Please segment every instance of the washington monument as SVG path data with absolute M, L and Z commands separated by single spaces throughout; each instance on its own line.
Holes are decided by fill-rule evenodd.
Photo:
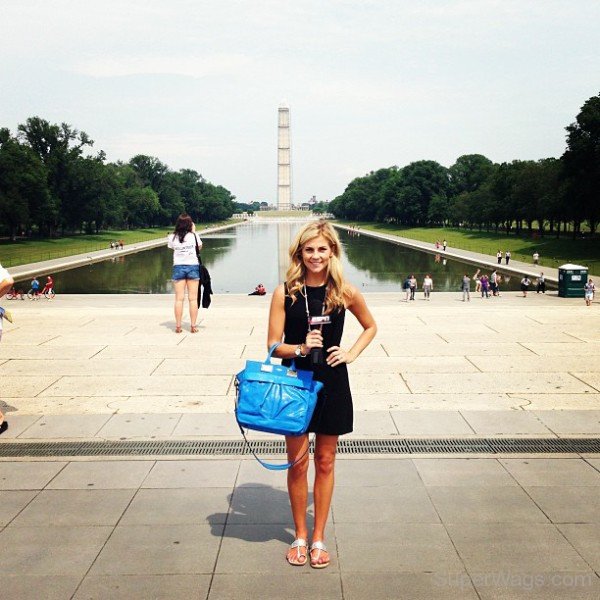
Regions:
M 291 153 L 290 134 L 290 110 L 287 105 L 281 104 L 278 110 L 278 180 L 277 203 L 278 210 L 290 210 L 292 203 Z

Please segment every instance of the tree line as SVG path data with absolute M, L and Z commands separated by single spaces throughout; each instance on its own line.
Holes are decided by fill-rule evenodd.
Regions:
M 394 166 L 373 171 L 350 182 L 344 192 L 330 203 L 329 209 L 335 216 L 345 219 L 395 223 L 405 226 L 457 226 L 520 233 L 525 226 L 530 232 L 537 229 L 542 237 L 546 231 L 558 236 L 570 226 L 575 237 L 585 223 L 594 234 L 600 217 L 600 94 L 586 101 L 575 121 L 567 127 L 567 147 L 561 158 L 547 158 L 535 161 L 516 160 L 497 164 L 480 154 L 463 155 L 449 169 L 432 160 L 417 161 L 401 168 Z
M 13 134 L 6 128 L 0 128 L 0 232 L 14 239 L 24 231 L 29 235 L 52 236 L 75 232 L 91 233 L 110 228 L 137 228 L 172 224 L 180 213 L 188 212 L 196 222 L 216 221 L 229 218 L 235 210 L 235 197 L 224 187 L 210 183 L 194 169 L 172 170 L 158 158 L 140 154 L 125 162 L 107 162 L 103 150 L 93 155 L 86 154 L 94 143 L 87 134 L 65 123 L 53 124 L 39 117 L 31 117 Z

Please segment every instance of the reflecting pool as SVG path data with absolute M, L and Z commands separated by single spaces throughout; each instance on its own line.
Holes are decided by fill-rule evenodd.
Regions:
M 284 278 L 288 260 L 286 252 L 302 223 L 247 223 L 203 237 L 202 259 L 210 272 L 214 293 L 249 293 L 261 282 L 270 293 Z M 421 286 L 423 277 L 429 272 L 434 282 L 434 291 L 458 291 L 464 272 L 472 278 L 477 268 L 454 260 L 445 260 L 441 253 L 436 256 L 363 235 L 351 235 L 344 231 L 339 231 L 343 249 L 343 264 L 346 277 L 355 285 L 366 292 L 399 291 L 407 275 L 414 274 Z M 111 260 L 54 274 L 57 293 L 171 293 L 172 252 L 167 247 L 163 247 L 123 256 L 117 255 Z M 503 277 L 500 290 L 519 290 L 520 277 L 514 276 Z

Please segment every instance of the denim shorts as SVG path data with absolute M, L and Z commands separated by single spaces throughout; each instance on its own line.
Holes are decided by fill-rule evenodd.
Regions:
M 200 276 L 199 265 L 173 265 L 172 278 L 173 281 L 184 280 L 199 280 Z

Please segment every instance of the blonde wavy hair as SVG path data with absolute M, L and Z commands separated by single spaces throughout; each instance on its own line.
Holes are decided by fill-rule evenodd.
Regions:
M 301 229 L 289 249 L 290 263 L 286 276 L 287 295 L 291 297 L 293 304 L 302 293 L 305 282 L 306 268 L 302 259 L 302 249 L 306 243 L 320 236 L 326 239 L 332 251 L 328 266 L 325 302 L 325 313 L 329 313 L 336 309 L 344 308 L 351 298 L 351 289 L 345 281 L 343 275 L 343 271 L 340 259 L 341 253 L 341 246 L 339 238 L 334 228 L 325 219 L 308 224 Z

